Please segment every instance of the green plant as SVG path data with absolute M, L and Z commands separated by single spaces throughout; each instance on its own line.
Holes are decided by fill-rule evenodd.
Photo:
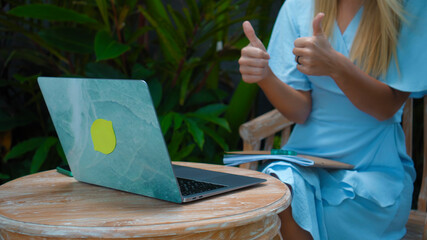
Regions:
M 228 149 L 230 144 L 234 147 L 237 134 L 235 126 L 247 119 L 253 97 L 242 101 L 242 96 L 254 96 L 257 90 L 256 86 L 249 86 L 250 90 L 235 91 L 230 108 L 227 103 L 234 89 L 231 82 L 233 72 L 222 67 L 224 63 L 237 60 L 240 55 L 240 50 L 247 42 L 239 27 L 244 19 L 259 19 L 259 27 L 269 33 L 270 29 L 263 22 L 272 20 L 259 15 L 268 16 L 270 0 L 260 3 L 254 0 L 206 0 L 202 1 L 186 0 L 177 7 L 166 1 L 152 0 L 139 1 L 135 0 L 47 1 L 36 0 L 28 4 L 24 0 L 12 1 L 1 1 L 0 22 L 0 78 L 0 143 L 2 160 L 0 164 L 0 181 L 11 179 L 28 173 L 51 168 L 66 161 L 36 82 L 37 76 L 69 76 L 103 78 L 125 78 L 144 79 L 148 83 L 172 160 L 180 160 L 221 163 L 222 151 Z M 243 108 L 243 112 L 236 112 L 235 108 Z
M 225 114 L 225 117 L 230 124 L 231 134 L 223 133 L 223 134 L 228 140 L 229 146 L 234 149 L 237 148 L 239 139 L 238 130 L 239 126 L 247 120 L 251 111 L 253 111 L 259 89 L 256 84 L 248 84 L 242 81 L 240 81 L 233 94 L 228 106 L 229 106 Z M 255 23 L 257 35 L 263 42 L 265 46 L 268 46 L 269 39 L 274 21 L 276 17 L 275 11 L 284 3 L 284 0 L 274 0 L 260 1 L 252 0 L 248 2 L 245 15 L 248 16 L 255 14 L 256 18 L 253 19 Z M 246 38 L 242 36 L 242 40 L 235 46 L 239 49 L 243 48 L 248 42 Z

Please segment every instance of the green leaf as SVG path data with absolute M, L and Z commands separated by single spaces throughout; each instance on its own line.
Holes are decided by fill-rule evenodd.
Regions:
M 21 33 L 42 47 L 47 49 L 49 52 L 57 57 L 62 61 L 68 64 L 69 63 L 68 59 L 63 56 L 55 49 L 54 49 L 44 42 L 44 41 L 41 37 L 24 27 L 20 25 L 13 21 L 9 21 L 6 17 L 5 19 L 0 17 L 0 23 L 4 25 L 9 29 L 13 29 L 13 32 L 19 32 Z
M 223 113 L 227 110 L 227 105 L 223 104 L 211 104 L 198 109 L 195 113 L 208 115 L 217 116 L 218 116 Z
M 138 63 L 136 63 L 132 68 L 132 77 L 133 79 L 148 80 L 146 79 L 154 75 L 155 73 L 153 70 L 149 69 Z
M 6 131 L 14 129 L 14 128 L 27 125 L 32 122 L 36 120 L 35 114 L 31 114 L 33 113 L 29 111 L 24 111 L 20 113 L 13 116 L 9 116 L 9 115 L 1 111 L 0 112 L 0 131 Z
M 156 31 L 161 41 L 161 47 L 163 51 L 165 56 L 168 60 L 173 61 L 177 63 L 184 56 L 183 49 L 184 44 L 178 42 L 180 38 L 176 36 L 176 29 L 174 29 L 172 24 L 166 14 L 166 17 L 163 16 L 163 11 L 160 11 L 161 16 L 159 15 L 152 15 L 151 12 L 139 6 L 139 11 L 144 15 Z M 153 0 L 161 4 L 163 4 L 157 0 Z
M 109 65 L 101 63 L 97 63 L 91 62 L 86 65 L 85 69 L 85 73 L 87 77 L 95 78 L 99 78 L 120 79 L 124 79 L 128 77 L 122 73 L 118 70 L 114 68 Z
M 205 105 L 209 103 L 215 103 L 220 101 L 229 95 L 223 91 L 219 89 L 214 90 L 212 89 L 205 89 L 201 91 L 190 96 L 186 104 L 187 106 L 200 105 Z
M 203 149 L 204 141 L 204 134 L 197 124 L 197 123 L 190 119 L 186 118 L 185 121 L 189 131 L 193 138 L 196 143 L 200 149 Z
M 119 56 L 130 49 L 130 47 L 129 46 L 118 42 L 110 36 L 108 32 L 101 30 L 96 34 L 95 39 L 95 49 L 96 59 L 97 61 L 110 59 L 115 58 Z
M 192 70 L 188 69 L 189 70 L 183 71 L 183 73 L 182 80 L 180 88 L 180 95 L 179 102 L 181 106 L 184 105 L 185 100 L 187 96 L 187 92 L 191 89 L 189 89 L 189 84 L 191 80 L 192 74 Z
M 147 82 L 149 88 L 150 93 L 153 103 L 156 109 L 158 107 L 161 101 L 162 97 L 162 86 L 160 82 L 156 79 L 154 79 Z
M 17 73 L 13 75 L 14 78 L 19 81 L 19 83 L 23 84 L 27 82 L 31 82 L 31 81 L 35 82 L 40 75 L 40 74 L 33 75 L 29 76 L 22 76 L 21 74 Z
M 192 19 L 195 22 L 200 22 L 200 16 L 199 7 L 197 6 L 197 2 L 194 0 L 186 0 L 186 2 L 189 8 L 191 13 Z
M 207 89 L 217 89 L 219 84 L 219 80 L 221 79 L 220 74 L 221 71 L 220 66 L 218 61 L 212 60 L 213 61 L 210 66 L 209 69 L 211 70 L 209 70 L 205 85 Z
M 150 30 L 151 30 L 151 27 L 147 26 L 143 27 L 140 27 L 137 29 L 131 32 L 130 34 L 126 35 L 125 36 L 125 40 L 127 44 L 130 44 L 138 40 L 141 36 L 145 34 Z
M 173 9 L 171 5 L 168 4 L 167 9 L 168 7 L 168 12 L 169 12 L 176 25 L 178 30 L 177 33 L 180 37 L 182 39 L 186 39 L 186 33 L 191 34 L 192 30 L 193 31 L 192 27 L 187 21 L 180 13 L 179 11 Z
M 110 29 L 110 25 L 108 17 L 108 4 L 106 0 L 95 0 L 101 14 L 103 20 L 106 26 L 106 29 Z
M 191 144 L 186 146 L 180 150 L 178 150 L 176 155 L 174 157 L 174 161 L 180 161 L 186 157 L 191 154 L 191 153 L 194 149 L 196 145 L 195 144 Z
M 171 112 L 162 117 L 160 124 L 163 135 L 165 135 L 169 129 L 172 124 L 173 118 L 173 112 Z
M 61 144 L 60 143 L 59 141 L 56 145 L 56 150 L 63 163 L 67 163 L 68 164 L 66 157 Z
M 202 30 L 198 38 L 194 41 L 194 45 L 197 46 L 206 42 L 207 41 L 211 40 L 213 38 L 217 38 L 218 34 L 219 34 L 224 31 L 232 25 L 237 24 L 235 23 L 240 23 L 245 20 L 247 20 L 247 16 L 241 18 L 228 21 L 228 22 L 216 25 L 213 23 L 208 23 L 211 25 Z M 248 41 L 247 39 L 246 42 Z
M 135 7 L 135 6 L 138 2 L 138 0 L 126 0 L 125 3 L 126 1 L 126 5 L 128 5 L 130 9 L 136 8 Z
M 183 121 L 184 121 L 184 116 L 180 115 L 182 114 L 176 113 L 174 115 L 174 131 L 178 130 L 181 126 Z
M 53 146 L 58 143 L 58 139 L 54 137 L 47 137 L 38 148 L 35 153 L 32 160 L 30 169 L 30 173 L 35 173 L 40 170 L 40 169 L 42 165 L 46 160 L 50 149 Z
M 204 126 L 202 126 L 202 130 L 217 143 L 218 143 L 223 150 L 228 151 L 229 148 L 224 138 L 222 137 L 218 134 L 212 129 Z
M 5 59 L 3 63 L 3 68 L 6 68 L 9 64 L 10 62 L 14 57 L 17 52 L 17 50 L 15 49 L 7 49 L 6 51 L 8 56 Z M 3 55 L 2 51 L 0 51 L 0 54 Z
M 186 134 L 186 132 L 182 131 L 174 131 L 170 142 L 168 145 L 168 151 L 171 157 L 171 159 L 175 159 L 175 154 L 176 156 L 179 148 L 179 147 L 183 141 Z
M 7 180 L 11 177 L 8 175 L 0 173 L 0 180 Z
M 38 148 L 45 140 L 46 139 L 42 137 L 38 137 L 36 138 L 32 138 L 17 144 L 13 147 L 5 157 L 3 160 L 6 164 L 8 160 L 19 157 L 23 155 L 28 152 L 32 151 Z
M 82 28 L 58 27 L 60 28 L 52 28 L 44 30 L 39 33 L 40 37 L 48 44 L 53 47 L 63 50 L 78 53 L 93 53 L 93 43 L 95 35 L 92 31 Z
M 171 90 L 166 88 L 165 90 L 164 99 L 162 102 L 161 108 L 162 112 L 166 112 L 166 113 L 170 111 L 174 108 L 175 108 L 179 100 L 179 91 L 177 91 L 174 89 Z
M 145 4 L 147 8 L 148 12 L 153 13 L 155 17 L 156 16 L 162 19 L 169 19 L 165 8 L 164 7 L 163 2 L 158 0 L 145 0 Z M 167 22 L 170 24 L 171 24 L 171 22 Z
M 16 52 L 13 57 L 14 60 L 22 60 L 30 62 L 36 66 L 40 66 L 44 67 L 44 66 L 48 65 L 48 60 L 47 60 L 45 55 L 42 53 L 36 50 L 26 49 L 15 49 Z
M 97 23 L 97 21 L 91 18 L 86 15 L 79 13 L 69 9 L 59 7 L 54 5 L 44 4 L 30 4 L 26 5 L 22 5 L 10 10 L 8 13 L 20 17 L 27 17 L 31 18 L 48 20 L 55 21 L 67 21 L 79 23 Z
M 238 132 L 238 127 L 242 124 L 247 120 L 252 104 L 256 98 L 256 95 L 259 90 L 258 86 L 255 84 L 249 84 L 241 81 L 236 89 L 233 94 L 226 112 L 225 117 L 231 128 L 231 133 Z M 239 140 L 239 135 L 235 134 L 228 137 L 227 141 L 229 145 L 233 150 L 236 146 Z
M 192 117 L 198 118 L 204 120 L 204 121 L 213 123 L 223 128 L 229 132 L 231 132 L 230 127 L 226 119 L 213 116 L 213 115 L 204 114 L 192 113 L 188 113 L 187 116 Z
M 195 28 L 194 26 L 192 17 L 188 9 L 187 8 L 183 8 L 182 10 L 186 18 L 186 20 L 190 26 L 192 30 L 193 29 Z
M 220 25 L 225 25 L 230 21 L 229 16 L 229 7 L 232 1 L 228 0 L 227 1 L 223 1 L 219 7 L 218 8 L 218 12 L 222 13 L 215 19 L 217 23 L 222 24 Z M 228 28 L 223 29 L 225 30 L 219 32 L 217 35 L 217 40 L 223 40 L 227 34 L 227 32 Z

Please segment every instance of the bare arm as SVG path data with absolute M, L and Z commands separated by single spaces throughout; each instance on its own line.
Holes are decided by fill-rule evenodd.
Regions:
M 301 124 L 305 122 L 309 115 L 311 111 L 311 92 L 307 91 L 302 91 L 296 90 L 280 80 L 274 74 L 268 66 L 268 71 L 270 72 L 268 77 L 257 83 L 261 88 L 275 108 L 290 120 L 297 123 Z
M 394 89 L 372 77 L 367 74 L 355 65 L 347 58 L 340 53 L 336 53 L 336 70 L 330 73 L 330 75 L 335 81 L 340 88 L 357 108 L 367 113 L 381 121 L 392 117 L 400 108 L 409 96 L 410 93 L 401 91 Z
M 239 59 L 240 69 L 243 81 L 250 83 L 256 83 L 259 85 L 275 108 L 279 110 L 288 119 L 297 123 L 303 123 L 308 117 L 311 111 L 311 96 L 310 92 L 300 91 L 294 89 L 276 77 L 268 65 L 269 55 L 266 50 L 261 41 L 257 38 L 253 29 L 249 22 L 244 22 L 243 27 L 246 35 L 250 41 L 249 45 L 242 49 L 241 59 Z

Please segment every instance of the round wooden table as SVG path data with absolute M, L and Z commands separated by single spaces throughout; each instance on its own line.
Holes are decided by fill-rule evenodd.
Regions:
M 182 204 L 177 204 L 78 182 L 73 178 L 59 174 L 55 170 L 38 173 L 17 179 L 0 186 L 0 239 L 30 239 L 34 240 L 45 239 L 72 239 L 76 238 L 95 239 L 198 239 L 281 239 L 279 232 L 280 221 L 277 214 L 287 208 L 291 199 L 290 192 L 286 185 L 272 177 L 258 172 L 240 168 L 194 163 L 176 163 L 188 166 L 236 174 L 265 178 L 267 181 L 257 186 L 220 195 L 190 203 Z

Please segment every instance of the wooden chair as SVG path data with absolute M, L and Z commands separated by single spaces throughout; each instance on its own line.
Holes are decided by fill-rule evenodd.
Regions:
M 281 138 L 281 147 L 286 143 L 289 137 L 293 123 L 287 119 L 275 109 L 241 125 L 239 130 L 243 143 L 243 150 L 271 150 L 276 136 L 279 135 Z M 407 233 L 404 239 L 420 239 L 427 240 L 427 220 L 426 216 L 427 202 L 427 133 L 427 127 L 424 127 L 423 140 L 423 170 L 422 176 L 422 183 L 418 199 L 417 210 L 412 210 L 407 225 Z M 405 134 L 406 145 L 408 154 L 412 157 L 412 140 L 413 118 L 413 103 L 412 99 L 408 99 L 405 106 L 402 120 L 402 124 Z M 240 165 L 240 167 L 256 170 L 258 167 L 258 162 L 252 162 Z M 427 95 L 424 98 L 424 126 L 427 126 Z

